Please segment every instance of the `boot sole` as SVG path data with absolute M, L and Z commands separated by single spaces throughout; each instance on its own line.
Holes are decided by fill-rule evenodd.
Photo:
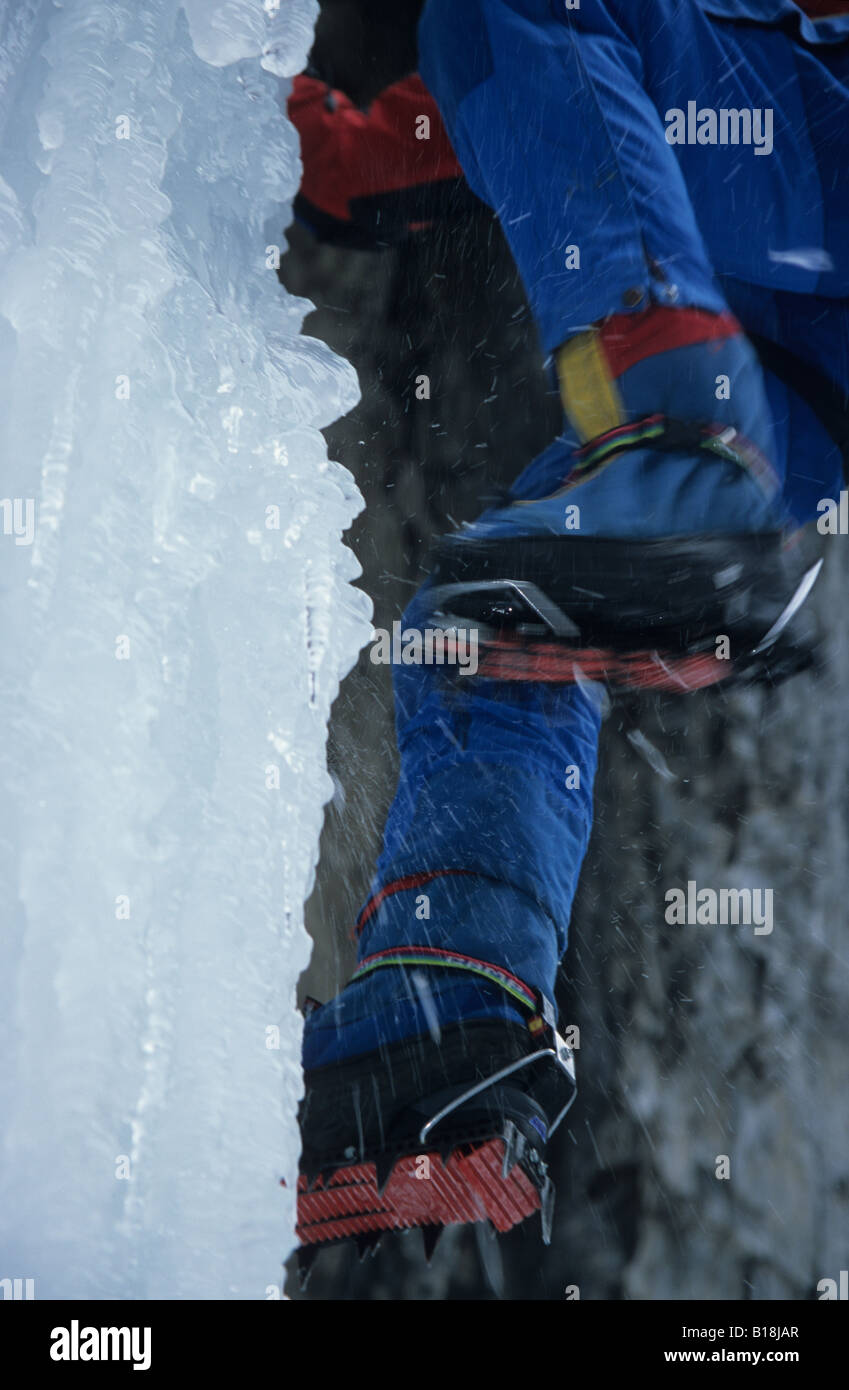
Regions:
M 601 682 L 615 690 L 683 692 L 692 692 L 714 686 L 735 676 L 733 664 L 708 653 L 682 657 L 678 655 L 653 651 L 616 652 L 608 650 L 576 647 L 554 642 L 532 643 L 518 639 L 482 640 L 476 675 L 487 680 L 581 685 L 581 681 Z
M 460 1147 L 444 1160 L 437 1151 L 399 1157 L 381 1194 L 378 1190 L 376 1164 L 367 1162 L 341 1168 L 309 1187 L 305 1176 L 299 1177 L 297 1235 L 303 1245 L 327 1244 L 377 1232 L 488 1221 L 502 1234 L 541 1208 L 540 1192 L 519 1161 L 506 1178 L 502 1175 L 506 1144 L 498 1137 L 479 1144 Z M 427 1176 L 417 1176 L 427 1159 Z

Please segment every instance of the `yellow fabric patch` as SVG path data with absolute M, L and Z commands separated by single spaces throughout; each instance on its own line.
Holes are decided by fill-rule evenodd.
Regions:
M 626 422 L 625 410 L 614 381 L 610 374 L 597 331 L 591 330 L 572 338 L 557 351 L 556 361 L 561 397 L 566 415 L 578 434 L 582 443 L 595 438 Z

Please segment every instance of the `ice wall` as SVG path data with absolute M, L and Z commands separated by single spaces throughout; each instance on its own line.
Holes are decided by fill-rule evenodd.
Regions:
M 362 503 L 348 473 L 328 460 L 320 430 L 357 400 L 354 371 L 321 343 L 298 335 L 307 304 L 282 290 L 273 268 L 299 175 L 297 135 L 283 113 L 284 79 L 300 70 L 311 42 L 315 0 L 0 0 L 0 623 L 2 934 L 0 938 L 0 1278 L 34 1278 L 36 1298 L 273 1297 L 292 1243 L 300 1030 L 293 989 L 310 952 L 302 921 L 329 784 L 324 755 L 327 716 L 338 685 L 369 632 L 367 599 L 349 584 L 358 567 L 340 537 Z

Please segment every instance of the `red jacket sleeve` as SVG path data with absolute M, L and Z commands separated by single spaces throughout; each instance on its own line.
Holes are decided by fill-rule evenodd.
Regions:
M 849 10 L 849 0 L 796 0 L 800 7 L 809 17 L 814 18 L 834 17 L 847 14 Z
M 446 196 L 464 185 L 462 172 L 445 131 L 436 103 L 416 74 L 389 86 L 364 112 L 355 106 L 344 94 L 309 76 L 296 76 L 287 110 L 301 137 L 303 177 L 295 208 L 296 215 L 324 239 L 344 244 L 373 247 L 396 242 L 439 218 Z

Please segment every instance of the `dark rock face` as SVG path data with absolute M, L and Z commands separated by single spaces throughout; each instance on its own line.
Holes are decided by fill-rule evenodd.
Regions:
M 428 1270 L 417 1235 L 387 1241 L 377 1256 L 359 1265 L 354 1250 L 330 1251 L 317 1265 L 306 1296 L 319 1299 L 563 1299 L 576 1284 L 583 1300 L 808 1299 L 849 1264 L 849 1096 L 845 1021 L 849 1007 L 846 883 L 849 750 L 843 719 L 849 678 L 846 539 L 830 537 L 815 607 L 821 617 L 823 668 L 774 692 L 748 691 L 679 700 L 644 700 L 616 707 L 604 725 L 593 837 L 573 918 L 559 1001 L 563 1020 L 580 1026 L 579 1096 L 553 1154 L 558 1201 L 553 1245 L 542 1248 L 536 1219 L 499 1241 L 474 1228 L 447 1232 Z M 373 255 L 320 247 L 294 227 L 282 272 L 287 287 L 318 305 L 306 328 L 356 364 L 363 396 L 357 409 L 326 431 L 331 453 L 352 471 L 368 504 L 351 535 L 379 626 L 391 625 L 420 581 L 428 543 L 513 479 L 558 430 L 559 416 L 515 269 L 496 222 L 485 211 L 403 248 Z M 324 1000 L 344 985 L 354 961 L 348 933 L 367 891 L 397 773 L 388 673 L 363 657 L 344 685 L 332 719 L 329 760 L 339 791 L 327 814 L 317 881 L 307 916 L 317 948 L 303 990 Z M 752 926 L 672 926 L 665 921 L 665 891 L 692 879 L 700 886 L 773 888 L 774 930 L 756 935 Z M 671 780 L 631 741 L 636 729 L 663 755 Z M 429 377 L 430 399 L 417 398 L 416 378 Z

